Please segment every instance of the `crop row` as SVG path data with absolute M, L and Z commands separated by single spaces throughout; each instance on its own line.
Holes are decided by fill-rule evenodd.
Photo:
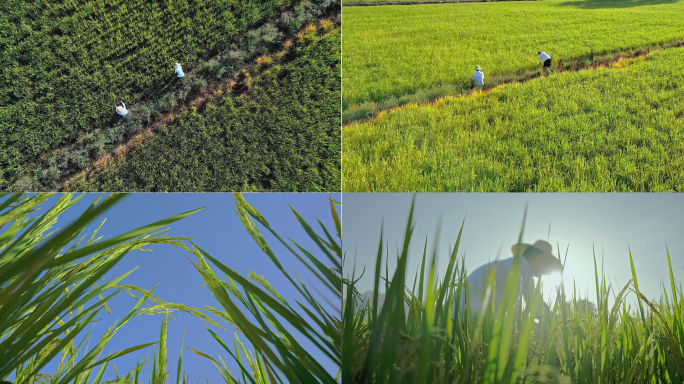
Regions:
M 180 62 L 190 69 L 197 60 L 212 56 L 267 18 L 272 17 L 291 4 L 291 0 L 240 0 L 228 2 L 216 0 L 203 2 L 183 1 L 168 3 L 137 0 L 103 1 L 90 1 L 84 4 L 66 0 L 47 4 L 38 2 L 6 1 L 0 7 L 0 66 L 2 73 L 0 91 L 0 190 L 12 183 L 25 165 L 94 130 L 111 124 L 119 118 L 113 109 L 121 100 L 130 105 L 151 95 L 169 81 L 181 81 L 173 77 L 173 63 Z
M 253 72 L 244 73 L 241 82 L 226 93 L 217 93 L 205 106 L 195 107 L 176 117 L 155 133 L 144 137 L 131 147 L 86 176 L 82 175 L 67 185 L 70 190 L 173 191 L 216 191 L 239 190 L 296 191 L 330 191 L 340 189 L 340 134 L 339 117 L 340 75 L 340 29 L 329 22 L 323 22 L 319 29 L 309 28 L 299 35 L 292 47 L 271 57 L 263 57 Z

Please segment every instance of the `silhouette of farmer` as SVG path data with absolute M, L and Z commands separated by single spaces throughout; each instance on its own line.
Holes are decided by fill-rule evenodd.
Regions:
M 520 261 L 518 280 L 522 279 L 522 284 L 518 284 L 518 293 L 515 298 L 520 298 L 520 288 L 522 288 L 522 296 L 526 303 L 530 303 L 530 287 L 534 277 L 540 278 L 544 274 L 562 273 L 563 267 L 560 261 L 552 253 L 552 244 L 542 240 L 538 240 L 533 244 L 520 244 L 522 257 Z M 495 285 L 495 291 L 490 299 L 495 301 L 495 309 L 501 303 L 504 293 L 506 280 L 513 265 L 514 257 L 496 261 L 481 266 L 468 275 L 469 295 L 470 303 L 473 315 L 480 310 L 487 286 L 487 279 L 496 264 Z M 512 247 L 512 254 L 516 254 L 518 243 Z

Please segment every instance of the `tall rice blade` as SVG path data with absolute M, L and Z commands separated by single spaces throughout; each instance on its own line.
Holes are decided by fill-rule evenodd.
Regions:
M 78 355 L 87 337 L 83 337 L 79 343 L 74 342 L 102 309 L 108 310 L 107 304 L 122 288 L 118 285 L 130 272 L 102 284 L 97 281 L 131 250 L 143 249 L 146 245 L 164 243 L 183 247 L 180 238 L 170 238 L 159 233 L 149 233 L 143 229 L 153 229 L 151 225 L 114 238 L 102 240 L 96 234 L 102 224 L 92 234 L 87 242 L 81 247 L 84 236 L 69 247 L 65 254 L 59 255 L 70 241 L 77 239 L 89 223 L 119 202 L 125 195 L 113 195 L 104 199 L 99 198 L 74 221 L 62 230 L 46 234 L 57 221 L 59 216 L 74 205 L 82 196 L 74 198 L 69 194 L 64 194 L 44 213 L 35 218 L 29 217 L 49 195 L 40 194 L 24 199 L 14 197 L 0 204 L 7 211 L 0 213 L 4 219 L 10 218 L 14 223 L 0 235 L 0 273 L 8 284 L 0 284 L 0 301 L 4 303 L 0 309 L 0 333 L 4 352 L 0 356 L 0 378 L 6 378 L 11 372 L 15 372 L 15 383 L 34 381 L 36 377 L 45 377 L 40 371 L 57 353 L 62 353 L 62 358 L 52 379 L 54 383 L 88 382 L 92 369 L 126 354 L 134 352 L 149 345 L 144 344 L 123 350 L 98 361 L 100 353 L 119 328 L 131 318 L 144 312 L 138 305 L 120 322 L 112 327 L 94 347 L 79 359 Z M 69 259 L 63 255 L 76 255 L 80 252 L 81 256 L 92 256 L 83 260 Z M 169 304 L 157 302 L 156 309 Z M 164 223 L 188 216 L 184 214 Z M 101 376 L 95 378 L 96 383 L 101 380 Z
M 261 289 L 196 246 L 193 251 L 200 261 L 195 266 L 228 316 L 233 320 L 234 324 L 249 340 L 255 351 L 255 361 L 245 354 L 250 367 L 239 365 L 244 377 L 248 377 L 275 382 L 279 380 L 276 370 L 285 376 L 290 383 L 307 382 L 334 383 L 335 379 L 325 371 L 312 354 L 300 345 L 289 329 L 294 329 L 315 345 L 314 349 L 340 364 L 342 357 L 341 320 L 328 313 L 319 303 L 300 279 L 298 284 L 284 269 L 280 261 L 262 236 L 256 222 L 265 227 L 294 255 L 312 272 L 319 282 L 331 289 L 341 301 L 342 280 L 341 275 L 341 247 L 319 220 L 326 239 L 319 237 L 300 215 L 290 206 L 292 213 L 333 267 L 326 267 L 322 260 L 290 239 L 290 243 L 306 256 L 305 259 L 272 229 L 264 216 L 245 201 L 241 194 L 234 194 L 236 211 L 248 233 L 285 277 L 304 297 L 310 308 L 298 303 L 303 311 L 296 311 L 266 282 L 253 274 L 249 275 L 267 290 Z M 221 281 L 211 270 L 205 259 L 224 273 L 230 284 Z M 237 303 L 243 304 L 256 323 L 238 307 Z M 334 213 L 333 219 L 339 236 L 341 229 Z M 239 362 L 240 355 L 238 350 L 230 355 Z M 244 295 L 238 291 L 238 286 L 244 290 Z M 229 351 L 217 336 L 214 337 Z M 252 369 L 252 374 L 246 375 L 248 369 Z M 232 300 L 231 296 L 238 298 L 237 302 Z

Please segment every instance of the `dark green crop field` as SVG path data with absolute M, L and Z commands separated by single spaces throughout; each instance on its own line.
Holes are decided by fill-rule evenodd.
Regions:
M 38 1 L 4 0 L 0 5 L 0 191 L 13 183 L 23 168 L 92 130 L 104 127 L 120 119 L 113 108 L 122 101 L 128 105 L 150 97 L 166 83 L 180 80 L 174 77 L 173 66 L 176 61 L 191 67 L 193 62 L 209 57 L 230 46 L 231 42 L 268 18 L 281 13 L 284 8 L 291 5 L 291 0 L 224 0 L 157 2 L 138 0 L 86 1 L 81 4 L 71 1 Z
M 309 27 L 300 34 L 284 57 L 271 57 L 261 60 L 262 64 L 246 77 L 245 82 L 249 88 L 245 93 L 226 92 L 210 101 L 204 110 L 190 110 L 178 116 L 155 133 L 144 138 L 127 153 L 86 175 L 81 175 L 68 184 L 68 189 L 82 191 L 122 190 L 129 191 L 214 191 L 237 190 L 300 191 L 336 191 L 340 187 L 340 29 L 329 22 L 323 22 L 320 28 Z

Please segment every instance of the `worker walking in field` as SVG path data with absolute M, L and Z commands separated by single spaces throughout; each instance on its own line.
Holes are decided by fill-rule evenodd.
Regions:
M 121 115 L 122 116 L 126 116 L 128 113 L 129 112 L 123 102 L 121 102 L 121 106 L 117 106 L 116 109 L 117 114 Z
M 183 71 L 180 63 L 175 63 L 175 73 L 176 73 L 178 78 L 180 78 L 184 77 L 184 73 Z
M 540 60 L 540 64 L 544 63 L 543 64 L 543 69 L 545 70 L 550 69 L 551 63 L 552 60 L 550 55 L 543 51 L 538 51 L 538 53 Z
M 563 265 L 552 253 L 552 245 L 545 241 L 539 240 L 532 244 L 517 244 L 512 247 L 512 251 L 515 256 L 519 245 L 522 257 L 520 261 L 518 276 L 518 283 L 522 278 L 522 286 L 518 285 L 517 299 L 521 294 L 526 303 L 530 304 L 530 287 L 534 277 L 540 278 L 544 274 L 562 273 Z M 497 309 L 503 298 L 506 280 L 513 265 L 514 257 L 496 261 L 484 265 L 476 269 L 468 275 L 469 297 L 472 314 L 477 314 L 481 307 L 484 298 L 490 272 L 496 264 L 495 283 L 495 291 L 490 298 L 489 303 L 493 300 Z M 548 310 L 545 303 L 544 308 Z M 464 301 L 462 296 L 462 306 Z
M 480 86 L 480 87 L 484 85 L 484 74 L 481 70 L 483 69 L 478 65 L 475 67 L 475 71 L 476 71 L 473 75 L 471 79 L 474 86 Z

